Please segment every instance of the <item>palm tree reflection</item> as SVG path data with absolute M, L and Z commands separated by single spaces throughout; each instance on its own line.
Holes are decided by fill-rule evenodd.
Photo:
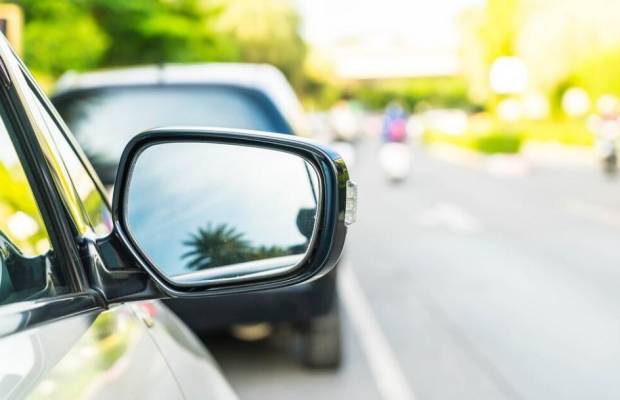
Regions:
M 275 245 L 267 246 L 253 246 L 243 232 L 239 232 L 236 228 L 225 223 L 217 225 L 210 223 L 205 227 L 199 228 L 196 233 L 190 235 L 189 239 L 182 243 L 190 249 L 180 257 L 187 260 L 186 269 L 196 271 L 216 267 L 285 256 L 302 254 L 306 252 L 314 228 L 316 208 L 301 208 L 298 213 L 296 221 L 297 228 L 305 238 L 304 242 L 287 247 Z
M 291 255 L 291 248 L 286 248 L 274 245 L 272 246 L 265 246 L 253 247 L 250 242 L 245 238 L 245 234 L 237 231 L 235 227 L 230 226 L 225 223 L 215 226 L 209 222 L 206 227 L 198 229 L 195 234 L 191 234 L 189 239 L 182 243 L 191 249 L 183 254 L 181 258 L 188 259 L 187 265 L 187 269 L 193 270 L 197 270 L 269 258 Z

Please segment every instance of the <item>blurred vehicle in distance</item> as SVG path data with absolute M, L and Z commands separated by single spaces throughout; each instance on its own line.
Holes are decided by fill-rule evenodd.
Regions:
M 386 107 L 383 123 L 382 138 L 384 142 L 405 142 L 407 139 L 407 120 L 405 111 L 401 105 L 395 102 L 393 102 Z
M 328 119 L 334 141 L 354 142 L 359 139 L 361 132 L 361 124 L 362 112 L 360 104 L 345 96 L 345 97 L 332 106 L 328 115 Z
M 600 97 L 597 106 L 597 114 L 593 115 L 589 121 L 590 128 L 596 136 L 595 146 L 604 172 L 609 175 L 613 175 L 617 172 L 618 166 L 618 157 L 617 153 L 618 149 L 618 141 L 620 137 L 620 119 L 618 99 L 613 96 L 609 95 Z
M 411 149 L 407 144 L 396 142 L 383 143 L 379 150 L 379 161 L 384 173 L 388 180 L 395 183 L 403 181 L 409 176 L 411 168 Z
M 147 66 L 85 73 L 67 73 L 59 81 L 52 96 L 53 103 L 75 136 L 106 186 L 113 184 L 122 150 L 137 132 L 160 126 L 208 126 L 257 130 L 306 136 L 305 119 L 299 101 L 282 73 L 270 65 L 258 64 L 212 63 L 207 64 Z M 330 273 L 310 283 L 276 290 L 208 299 L 170 299 L 165 303 L 198 334 L 240 325 L 266 323 L 292 323 L 301 338 L 301 358 L 306 366 L 335 368 L 341 363 L 341 345 L 340 318 L 337 299 L 336 272 L 335 268 Z M 144 197 L 150 195 L 145 187 Z
M 407 118 L 405 111 L 400 104 L 394 102 L 389 104 L 385 111 L 381 136 L 383 143 L 379 151 L 379 162 L 387 178 L 393 182 L 399 182 L 407 178 L 410 172 L 411 166 L 411 149 L 407 143 L 408 139 Z

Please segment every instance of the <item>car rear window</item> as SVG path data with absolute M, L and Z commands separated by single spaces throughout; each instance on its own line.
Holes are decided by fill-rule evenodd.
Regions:
M 234 86 L 202 85 L 163 85 L 159 86 L 123 86 L 77 91 L 57 97 L 54 102 L 57 109 L 95 166 L 102 165 L 116 165 L 126 144 L 137 133 L 151 128 L 167 126 L 205 126 L 259 130 L 284 133 L 290 133 L 290 129 L 271 101 L 259 91 Z

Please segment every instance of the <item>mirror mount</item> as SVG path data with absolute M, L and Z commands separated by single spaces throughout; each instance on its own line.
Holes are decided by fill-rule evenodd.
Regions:
M 95 239 L 89 237 L 83 238 L 79 246 L 80 254 L 85 270 L 86 276 L 89 281 L 89 287 L 93 289 L 101 300 L 101 306 L 106 306 L 107 304 L 165 298 L 166 294 L 160 289 L 144 270 L 136 266 L 132 256 L 128 252 L 123 242 L 115 233 L 106 237 Z
M 278 288 L 316 279 L 330 271 L 336 264 L 342 251 L 346 235 L 345 211 L 347 207 L 347 188 L 351 187 L 347 168 L 340 156 L 326 146 L 292 136 L 234 129 L 208 128 L 161 128 L 147 131 L 135 137 L 128 145 L 122 155 L 116 180 L 113 202 L 113 219 L 117 253 L 124 253 L 125 259 L 146 273 L 159 292 L 168 297 L 202 297 L 227 293 L 238 293 Z M 306 253 L 294 268 L 277 268 L 279 262 L 288 266 L 295 254 L 273 258 L 271 273 L 261 273 L 260 261 L 241 262 L 215 269 L 192 272 L 173 281 L 162 273 L 136 241 L 127 223 L 127 195 L 136 161 L 147 148 L 155 145 L 169 143 L 197 143 L 195 142 L 224 144 L 236 146 L 247 146 L 290 153 L 299 156 L 312 165 L 319 175 L 321 205 L 316 215 L 315 231 Z M 313 231 L 300 220 L 308 210 L 300 209 L 296 225 L 305 237 Z M 149 288 L 150 295 L 156 296 L 155 292 Z

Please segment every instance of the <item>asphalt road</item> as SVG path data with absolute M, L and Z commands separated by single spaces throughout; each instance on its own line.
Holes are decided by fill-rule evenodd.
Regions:
M 377 145 L 371 142 L 358 147 L 353 177 L 359 184 L 359 218 L 349 235 L 347 261 L 348 273 L 342 275 L 346 362 L 337 374 L 305 370 L 294 361 L 290 335 L 285 332 L 267 340 L 247 344 L 228 337 L 207 338 L 208 345 L 241 399 L 298 399 L 313 398 L 396 399 L 620 399 L 620 181 L 605 179 L 595 165 L 560 162 L 553 166 L 509 160 L 508 167 L 501 162 L 450 162 L 414 148 L 413 172 L 407 181 L 397 186 L 386 181 L 376 161 Z

